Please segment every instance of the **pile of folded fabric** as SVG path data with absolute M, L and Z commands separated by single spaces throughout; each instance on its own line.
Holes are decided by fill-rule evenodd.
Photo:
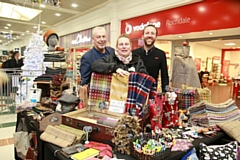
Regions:
M 62 74 L 64 75 L 66 71 L 67 70 L 59 67 L 49 68 L 51 67 L 46 67 L 46 71 L 45 74 L 42 75 L 37 77 L 34 81 L 45 81 L 49 82 L 53 80 L 54 75 L 58 74 Z
M 202 101 L 190 107 L 189 110 L 190 116 L 189 123 L 196 125 L 205 126 L 205 127 L 214 126 L 218 123 L 223 122 L 238 120 L 240 119 L 240 116 L 238 108 L 236 105 L 234 100 L 230 99 L 220 104 L 214 104 L 206 101 Z
M 44 54 L 44 55 L 45 59 L 44 57 L 44 62 L 65 62 L 66 56 L 67 55 L 63 52 L 62 52 L 58 54 L 53 53 L 55 54 Z

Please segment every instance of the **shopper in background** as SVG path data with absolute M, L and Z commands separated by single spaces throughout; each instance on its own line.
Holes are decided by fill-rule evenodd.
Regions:
M 106 30 L 102 27 L 95 27 L 92 32 L 92 38 L 94 45 L 94 47 L 84 54 L 81 59 L 80 67 L 81 81 L 81 85 L 89 84 L 90 83 L 91 73 L 91 66 L 94 61 L 99 59 L 107 55 L 113 54 L 114 53 L 114 49 L 110 47 L 106 47 L 106 40 L 107 42 L 106 35 Z
M 101 59 L 95 61 L 92 65 L 92 72 L 102 73 L 106 74 L 111 73 L 116 73 L 122 76 L 127 75 L 131 72 L 139 72 L 143 73 L 148 74 L 142 60 L 141 60 L 140 56 L 136 55 L 137 54 L 132 54 L 131 49 L 132 49 L 131 44 L 130 38 L 127 34 L 123 34 L 118 37 L 116 45 L 116 50 L 115 54 L 113 54 L 106 56 Z
M 14 51 L 12 55 L 12 60 L 11 58 L 9 64 L 8 68 L 21 68 L 23 65 L 23 59 L 19 59 L 20 54 L 19 51 Z
M 8 60 L 3 63 L 3 68 L 21 68 L 23 65 L 23 59 L 19 59 L 20 54 L 19 51 L 15 51 L 11 53 L 11 59 Z
M 8 54 L 8 59 L 7 60 L 3 62 L 2 67 L 3 68 L 7 68 L 9 65 L 11 58 L 12 60 L 13 51 L 9 51 Z
M 163 92 L 167 91 L 165 89 L 166 87 L 169 83 L 169 79 L 167 67 L 166 55 L 164 51 L 161 50 L 154 46 L 154 44 L 158 34 L 157 28 L 153 25 L 149 24 L 151 25 L 148 25 L 144 28 L 142 38 L 144 42 L 144 46 L 142 47 L 132 51 L 134 53 L 139 55 L 143 61 L 149 75 L 153 77 L 156 81 L 158 84 L 159 70 L 161 73 L 162 92 Z

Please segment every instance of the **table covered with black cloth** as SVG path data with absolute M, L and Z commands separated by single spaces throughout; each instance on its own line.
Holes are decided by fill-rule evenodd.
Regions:
M 43 142 L 44 149 L 43 154 L 44 152 L 44 160 L 70 160 L 67 158 L 60 152 L 58 150 L 62 149 L 61 148 L 55 145 L 45 142 Z M 193 144 L 197 151 L 199 148 L 199 143 L 203 142 L 204 143 L 209 145 L 212 144 L 219 144 L 223 138 L 224 140 L 225 136 L 227 140 L 228 139 L 227 135 L 223 132 L 221 131 L 216 133 L 218 134 L 212 138 L 209 138 L 205 136 L 203 136 L 203 138 L 194 140 Z M 173 151 L 175 152 L 166 152 L 164 160 L 178 160 L 182 158 L 187 152 Z M 115 153 L 119 159 L 131 160 L 135 160 L 134 158 L 128 155 L 123 155 L 119 153 Z

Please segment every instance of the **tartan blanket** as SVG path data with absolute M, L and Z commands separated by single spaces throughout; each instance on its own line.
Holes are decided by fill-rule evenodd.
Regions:
M 128 94 L 127 98 L 126 107 L 127 112 L 131 115 L 141 115 L 142 108 L 147 98 L 152 99 L 155 97 L 157 92 L 156 91 L 155 79 L 152 77 L 146 74 L 136 72 L 132 72 L 129 76 L 128 89 Z
M 106 101 L 104 102 L 109 102 L 110 90 L 112 75 L 113 74 L 106 74 L 92 73 L 91 77 L 90 88 L 89 94 L 88 105 L 95 108 L 96 109 L 100 108 L 99 107 L 100 102 Z
M 177 95 L 177 99 L 179 103 L 179 109 L 187 109 L 197 103 L 200 102 L 200 97 L 198 92 L 197 89 L 183 89 L 173 88 L 173 90 Z
M 184 85 L 182 85 L 182 89 L 197 89 L 198 93 L 199 93 L 200 101 L 204 101 L 211 102 L 211 90 L 210 89 L 205 87 L 206 88 L 196 88 Z

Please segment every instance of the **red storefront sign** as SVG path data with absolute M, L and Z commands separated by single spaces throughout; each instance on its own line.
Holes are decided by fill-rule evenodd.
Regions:
M 140 38 L 142 35 L 142 31 L 144 27 L 150 23 L 154 24 L 158 29 L 158 35 L 178 34 L 183 33 L 203 31 L 210 30 L 214 30 L 240 27 L 240 17 L 239 19 L 240 11 L 240 0 L 205 0 L 202 2 L 196 3 L 172 9 L 146 15 L 122 21 L 121 24 L 121 33 L 125 33 L 129 34 L 131 38 Z

